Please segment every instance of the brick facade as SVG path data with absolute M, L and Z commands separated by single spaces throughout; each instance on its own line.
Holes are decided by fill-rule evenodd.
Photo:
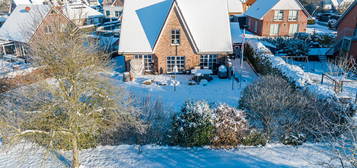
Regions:
M 182 21 L 179 16 L 178 11 L 174 5 L 173 8 L 169 14 L 166 21 L 165 25 L 161 31 L 160 37 L 158 39 L 153 50 L 154 54 L 152 54 L 153 56 L 154 67 L 154 71 L 160 73 L 167 73 L 167 56 L 185 56 L 185 69 L 188 70 L 192 69 L 200 65 L 200 55 L 195 52 L 193 45 L 190 39 L 187 31 L 184 27 Z M 180 30 L 180 45 L 175 45 L 171 44 L 171 30 Z M 134 58 L 135 54 L 124 54 L 127 65 L 129 65 L 129 61 Z M 225 58 L 228 54 L 223 54 L 211 53 L 218 55 L 219 63 L 223 63 Z
M 351 43 L 350 51 L 347 54 L 357 59 L 357 15 L 357 5 L 356 5 L 346 14 L 345 14 L 343 18 L 339 21 L 337 29 L 337 43 L 340 43 L 340 45 L 342 41 L 345 37 L 353 39 Z M 342 53 L 338 53 L 339 55 Z
M 339 22 L 339 26 L 337 28 L 338 33 L 337 34 L 337 39 L 339 40 L 343 38 L 345 36 L 353 36 L 356 28 L 357 26 L 357 5 Z
M 298 32 L 306 32 L 307 24 L 307 15 L 301 10 L 298 11 L 298 17 L 297 21 L 290 21 L 288 20 L 289 14 L 289 10 L 284 10 L 283 19 L 282 21 L 274 21 L 274 15 L 275 11 L 271 10 L 264 16 L 262 20 L 261 20 L 247 16 L 248 28 L 248 30 L 260 36 L 272 36 L 270 33 L 270 28 L 271 24 L 279 24 L 279 33 L 275 36 L 289 36 L 289 28 L 291 24 L 298 24 Z M 256 21 L 258 25 L 256 31 L 255 30 L 255 23 Z

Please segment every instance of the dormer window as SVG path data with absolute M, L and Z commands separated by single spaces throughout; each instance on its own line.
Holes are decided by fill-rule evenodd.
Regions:
M 297 21 L 298 17 L 298 11 L 294 10 L 293 11 L 289 11 L 289 15 L 288 20 L 291 21 Z
M 171 33 L 171 44 L 174 45 L 179 45 L 180 43 L 180 30 L 176 29 L 174 30 L 172 30 Z
M 276 10 L 274 14 L 274 21 L 282 21 L 284 17 L 284 11 L 282 10 Z

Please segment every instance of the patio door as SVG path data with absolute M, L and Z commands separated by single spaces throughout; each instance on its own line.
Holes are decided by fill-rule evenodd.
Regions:
M 167 72 L 169 73 L 173 73 L 174 67 L 177 66 L 178 70 L 178 72 L 184 72 L 185 70 L 185 57 L 183 56 L 168 56 L 167 59 Z

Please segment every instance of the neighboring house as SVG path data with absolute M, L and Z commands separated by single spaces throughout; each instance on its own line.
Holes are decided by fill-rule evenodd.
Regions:
M 0 29 L 0 46 L 1 54 L 13 54 L 19 56 L 27 56 L 27 51 L 28 45 L 32 40 L 40 35 L 51 35 L 56 29 L 62 31 L 66 31 L 66 28 L 73 24 L 61 11 L 56 8 L 53 8 L 47 5 L 18 5 L 8 18 L 4 24 Z
M 125 56 L 126 62 L 128 66 L 130 60 L 135 59 L 144 60 L 145 70 L 154 73 L 173 73 L 176 66 L 179 73 L 185 72 L 194 68 L 205 68 L 216 69 L 218 64 L 224 63 L 226 56 L 233 53 L 232 41 L 228 11 L 227 6 L 227 1 L 217 0 L 129 0 L 125 2 L 119 47 L 119 53 Z
M 93 27 L 98 25 L 102 23 L 104 18 L 104 15 L 96 10 L 80 2 L 77 2 L 73 3 L 67 3 L 62 6 L 63 13 L 72 21 L 78 26 L 85 27 Z
M 243 4 L 241 0 L 227 0 L 228 2 L 228 7 L 229 15 L 236 15 L 243 14 L 244 12 L 243 8 Z
M 298 32 L 306 32 L 308 13 L 302 5 L 298 0 L 257 0 L 248 10 L 245 14 L 247 16 L 247 20 L 248 30 L 258 35 L 263 36 L 291 36 Z
M 103 3 L 103 12 L 105 16 L 105 17 L 110 18 L 118 18 L 122 16 L 122 13 L 124 4 L 124 0 L 104 0 Z
M 338 20 L 336 24 L 337 28 L 337 44 L 336 48 L 337 48 L 336 52 L 337 52 L 339 56 L 351 56 L 357 59 L 357 1 L 355 1 L 345 12 L 339 20 Z

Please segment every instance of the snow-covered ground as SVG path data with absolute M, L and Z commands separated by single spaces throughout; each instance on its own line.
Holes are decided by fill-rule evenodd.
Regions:
M 192 86 L 188 85 L 189 81 L 194 75 L 177 75 L 175 80 L 179 81 L 179 85 L 176 87 L 176 91 L 174 91 L 174 86 L 172 85 L 173 75 L 148 75 L 138 76 L 135 81 L 124 83 L 122 79 L 122 74 L 118 73 L 110 74 L 115 83 L 119 85 L 124 86 L 126 90 L 132 93 L 137 96 L 149 96 L 153 98 L 161 100 L 166 106 L 175 110 L 173 111 L 178 111 L 183 104 L 187 100 L 205 100 L 211 103 L 225 103 L 230 105 L 234 107 L 237 107 L 240 96 L 243 89 L 255 80 L 257 76 L 251 67 L 245 62 L 242 72 L 240 71 L 239 62 L 236 58 L 236 63 L 235 69 L 237 73 L 242 74 L 243 80 L 239 83 L 234 81 L 232 90 L 232 80 L 228 79 L 220 79 L 216 76 L 212 76 L 215 78 L 205 86 L 201 84 Z M 151 85 L 146 85 L 142 83 L 148 80 L 152 80 L 155 82 Z M 167 83 L 167 86 L 161 86 L 157 83 Z
M 321 163 L 328 162 L 331 155 L 327 150 L 326 146 L 318 144 L 306 144 L 296 147 L 277 144 L 269 144 L 265 147 L 240 147 L 236 149 L 228 150 L 220 150 L 205 148 L 191 148 L 171 147 L 148 145 L 141 147 L 131 145 L 109 146 L 101 146 L 96 148 L 81 151 L 80 160 L 83 168 L 139 168 L 196 168 L 200 167 L 205 168 L 217 168 L 221 167 L 228 168 L 234 168 L 238 167 L 243 168 L 296 168 L 309 167 L 313 168 L 324 167 Z M 10 149 L 0 149 L 0 168 L 35 168 L 39 167 L 56 168 L 65 167 L 70 165 L 70 152 L 50 153 L 46 153 L 36 147 L 32 147 L 29 145 L 18 145 Z M 44 160 L 40 158 L 48 158 Z
M 5 77 L 13 77 L 22 74 L 30 72 L 34 69 L 30 64 L 26 63 L 25 63 L 23 59 L 16 58 L 16 57 L 11 55 L 7 55 L 8 58 L 2 58 L 0 55 L 0 78 Z
M 312 61 L 306 62 L 294 61 L 289 59 L 285 59 L 286 62 L 290 64 L 296 65 L 300 67 L 308 74 L 310 78 L 314 83 L 319 84 L 321 83 L 322 73 L 327 73 L 331 71 L 330 69 L 333 65 L 327 62 Z M 348 82 L 344 83 L 344 87 L 342 92 L 337 94 L 340 97 L 347 97 L 352 98 L 353 101 L 356 96 L 357 90 L 357 80 L 348 80 L 351 82 Z M 332 81 L 330 80 L 324 79 L 323 86 L 324 86 L 332 90 L 334 89 L 334 85 Z
M 334 34 L 338 32 L 335 31 L 330 29 L 326 26 L 325 26 L 318 24 L 314 24 L 312 25 L 308 25 L 307 28 L 307 33 L 334 33 Z

